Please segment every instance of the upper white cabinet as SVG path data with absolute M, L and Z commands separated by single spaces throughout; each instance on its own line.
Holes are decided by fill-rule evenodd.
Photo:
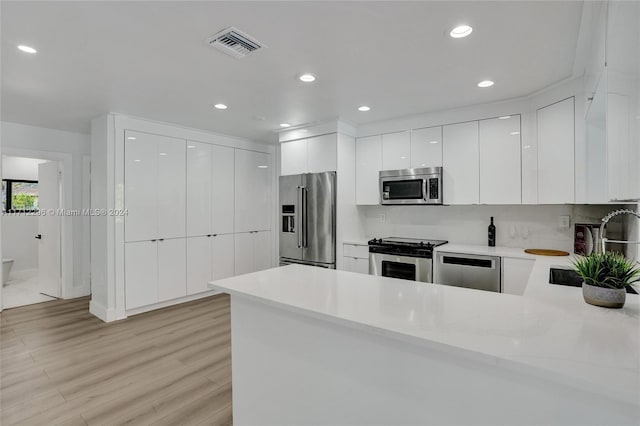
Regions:
M 443 126 L 443 189 L 444 193 L 443 200 L 445 204 L 479 204 L 479 154 L 478 131 L 478 121 Z
M 608 3 L 608 16 L 606 40 L 606 71 L 605 75 L 607 80 L 606 132 L 608 180 L 608 196 L 611 201 L 640 199 L 640 117 L 640 24 L 640 2 L 629 2 L 613 1 Z
M 272 198 L 271 155 L 258 152 L 243 150 L 236 150 L 235 157 L 235 195 L 234 199 L 235 209 L 235 219 L 234 228 L 235 232 L 245 232 L 271 229 Z
M 287 175 L 333 171 L 337 170 L 337 135 L 335 133 L 281 143 L 281 175 Z
M 238 150 L 228 147 L 212 145 L 212 162 L 213 166 L 212 173 L 212 209 L 211 213 L 212 223 L 212 233 L 217 234 L 225 234 L 234 232 L 234 201 L 235 193 L 233 179 L 235 175 L 235 154 Z M 259 174 L 262 174 L 270 184 L 270 168 L 260 170 Z M 270 160 L 271 156 L 263 153 Z
M 234 148 L 189 141 L 187 145 L 187 166 L 186 170 L 187 178 L 187 236 L 201 236 L 216 233 L 233 233 L 234 187 L 233 183 L 234 169 Z
M 186 230 L 185 219 L 186 185 L 185 167 L 186 155 L 186 144 L 184 140 L 137 132 L 127 131 L 125 142 L 125 208 L 129 211 L 125 221 L 125 241 L 137 241 L 164 238 L 184 237 Z
M 442 167 L 442 126 L 437 126 L 420 129 L 416 129 L 411 132 L 411 144 L 410 146 L 411 158 L 410 168 L 433 167 Z
M 411 133 L 407 131 L 403 132 L 384 134 L 382 136 L 382 170 L 393 170 L 409 168 L 411 163 Z
M 360 138 L 356 140 L 356 204 L 361 205 L 374 205 L 379 204 L 379 171 L 382 170 L 382 137 L 379 135 Z
M 482 120 L 479 123 L 480 204 L 521 204 L 521 158 L 520 115 L 514 115 L 494 119 Z
M 574 149 L 575 142 L 574 135 L 575 120 L 574 103 L 574 98 L 572 97 L 537 110 L 538 159 L 538 204 L 570 204 L 575 202 Z

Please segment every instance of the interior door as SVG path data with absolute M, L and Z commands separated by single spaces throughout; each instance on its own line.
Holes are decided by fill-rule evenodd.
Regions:
M 301 225 L 300 194 L 300 188 L 302 185 L 302 175 L 289 175 L 279 177 L 279 194 L 280 200 L 278 212 L 279 216 L 279 243 L 280 257 L 295 260 L 302 260 L 301 235 Z
M 38 247 L 38 268 L 40 292 L 53 297 L 61 297 L 61 249 L 60 244 L 61 218 L 58 214 L 38 215 L 38 229 L 39 235 L 35 238 L 39 238 Z M 60 206 L 60 181 L 58 161 L 39 163 L 38 168 L 38 179 L 39 197 L 38 204 L 40 210 L 57 210 Z
M 335 171 L 322 173 L 308 174 L 303 175 L 304 199 L 306 204 L 303 208 L 304 221 L 302 230 L 304 246 L 303 251 L 303 260 L 311 262 L 326 263 L 335 263 L 335 182 L 336 176 Z

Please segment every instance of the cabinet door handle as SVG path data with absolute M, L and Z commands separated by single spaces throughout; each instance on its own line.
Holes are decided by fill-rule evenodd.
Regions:
M 162 238 L 157 240 L 161 242 L 165 240 Z
M 152 239 L 152 240 L 149 241 L 151 242 L 156 242 L 157 240 L 156 239 Z

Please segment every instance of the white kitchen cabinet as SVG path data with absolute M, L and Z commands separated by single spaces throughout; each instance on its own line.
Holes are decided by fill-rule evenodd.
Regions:
M 575 202 L 574 152 L 575 146 L 574 131 L 575 123 L 574 98 L 572 97 L 537 110 L 538 160 L 538 204 L 570 204 Z
M 271 232 L 268 231 L 257 232 L 235 233 L 235 275 L 240 275 L 270 268 L 272 267 Z
M 186 256 L 186 242 L 185 238 L 133 242 L 125 243 L 125 303 L 126 309 L 131 309 L 181 297 L 187 295 Z
M 526 259 L 510 258 L 502 257 L 502 292 L 507 294 L 518 295 L 523 295 L 526 288 L 535 261 L 532 259 Z
M 479 204 L 479 161 L 478 122 L 474 121 L 458 124 L 443 126 L 443 204 Z
M 158 302 L 158 257 L 157 242 L 153 241 L 141 241 L 125 243 L 125 305 L 126 309 L 132 309 Z
M 235 210 L 235 217 L 234 226 L 235 232 L 245 232 L 271 229 L 272 196 L 271 191 L 272 182 L 271 171 L 271 155 L 263 153 L 245 150 L 237 149 L 235 155 L 235 194 L 234 198 Z
M 382 170 L 393 170 L 410 168 L 411 162 L 411 133 L 407 131 L 392 133 L 382 135 Z
M 307 173 L 316 173 L 330 171 L 336 171 L 337 167 L 337 135 L 334 133 L 287 142 L 281 144 L 281 175 L 289 175 Z
M 352 257 L 347 257 L 343 257 L 344 269 L 346 271 L 367 274 L 369 273 L 369 260 L 360 258 Z
M 185 208 L 186 196 L 186 174 L 185 170 L 186 158 L 186 141 L 162 136 L 157 136 L 158 173 L 156 191 L 157 195 L 158 223 L 158 238 L 172 238 L 185 237 L 186 231 L 186 212 Z
M 234 246 L 234 234 L 217 234 L 211 238 L 212 280 L 217 280 L 227 278 L 234 276 L 234 257 L 235 253 Z M 268 230 L 265 232 L 271 234 Z
M 137 241 L 164 238 L 184 237 L 186 232 L 186 216 L 185 212 L 186 192 L 186 176 L 185 172 L 186 146 L 184 140 L 135 132 L 127 131 L 125 143 L 125 208 L 129 211 L 125 221 L 125 241 Z
M 307 162 L 308 144 L 306 139 L 301 139 L 280 144 L 281 152 L 281 175 L 291 175 L 305 173 L 307 170 Z
M 174 239 L 166 239 L 158 241 L 158 301 L 161 302 L 186 296 L 187 292 L 186 279 L 186 238 L 176 238 Z
M 187 294 L 191 295 L 203 292 L 208 290 L 207 283 L 212 280 L 212 263 L 213 259 L 211 253 L 211 243 L 212 237 L 203 236 L 197 237 L 187 238 L 186 242 L 187 246 L 187 255 L 186 259 L 187 269 L 186 278 Z
M 157 238 L 158 211 L 157 200 L 157 185 L 158 163 L 157 148 L 155 136 L 145 133 L 126 131 L 125 136 L 125 207 L 128 211 L 125 221 L 125 241 L 139 241 Z
M 442 167 L 442 126 L 432 127 L 412 130 L 411 135 L 411 145 L 410 149 L 411 155 L 411 168 L 434 167 Z
M 356 139 L 356 205 L 376 205 L 380 203 L 379 186 L 379 172 L 382 168 L 382 137 L 379 135 Z
M 234 201 L 235 193 L 234 189 L 235 163 L 235 150 L 233 148 L 215 145 L 212 145 L 212 184 L 211 233 L 216 234 L 234 233 Z M 271 179 L 268 171 L 267 174 L 267 179 Z
M 521 161 L 521 135 L 520 114 L 507 117 L 479 121 L 479 142 L 480 204 L 521 204 L 522 200 Z
M 212 157 L 212 145 L 198 142 L 189 141 L 187 144 L 187 158 L 186 177 L 187 181 L 186 192 L 186 211 L 187 217 L 186 222 L 187 236 L 203 236 L 211 233 L 211 219 L 213 186 L 212 179 L 213 160 Z
M 306 139 L 307 143 L 307 168 L 306 173 L 316 173 L 337 170 L 337 135 L 334 133 Z

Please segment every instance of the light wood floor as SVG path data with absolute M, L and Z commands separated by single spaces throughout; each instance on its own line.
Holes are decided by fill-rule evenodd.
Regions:
M 1 344 L 0 425 L 119 425 L 123 424 L 204 425 L 226 425 L 232 423 L 231 398 L 231 370 L 229 298 L 225 294 L 131 317 L 123 321 L 107 324 L 88 314 L 88 298 L 50 302 L 5 310 L 0 315 Z

